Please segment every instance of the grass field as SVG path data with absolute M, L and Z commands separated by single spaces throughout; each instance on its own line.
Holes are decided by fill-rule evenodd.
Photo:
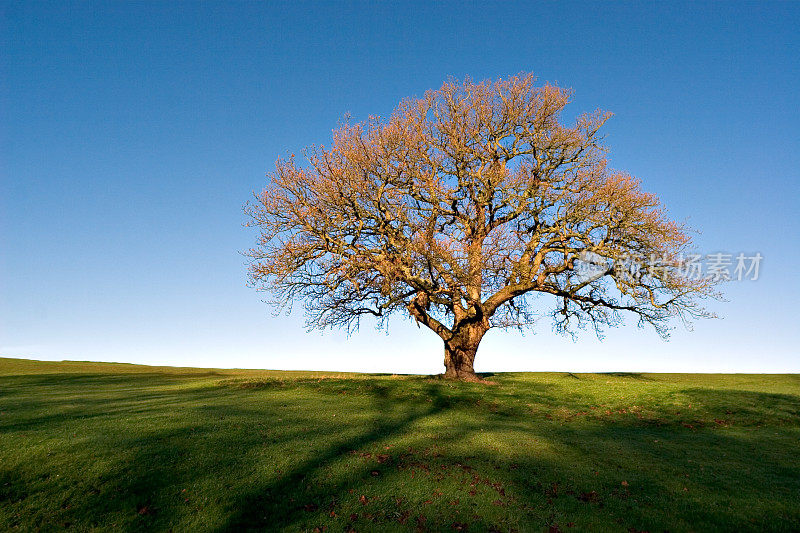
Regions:
M 217 370 L 71 362 L 53 363 L 0 358 L 0 530 L 112 530 L 203 531 L 257 529 L 275 531 L 800 531 L 800 375 L 762 375 L 509 373 L 491 376 L 496 385 L 451 383 L 425 377 L 265 371 Z

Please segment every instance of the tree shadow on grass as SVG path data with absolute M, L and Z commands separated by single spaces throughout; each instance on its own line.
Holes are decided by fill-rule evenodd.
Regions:
M 643 374 L 638 372 L 605 372 L 601 373 L 596 373 L 597 375 L 618 377 L 627 378 L 643 381 L 654 381 L 654 379 Z
M 0 501 L 20 517 L 5 523 L 31 529 L 77 525 L 80 529 L 155 530 L 311 530 L 326 519 L 345 530 L 353 523 L 357 530 L 439 530 L 469 523 L 472 531 L 535 530 L 575 523 L 577 529 L 731 529 L 798 529 L 800 511 L 792 510 L 792 495 L 800 492 L 800 467 L 794 462 L 800 401 L 795 395 L 695 388 L 679 390 L 693 408 L 679 414 L 657 411 L 650 418 L 616 413 L 607 417 L 550 419 L 526 410 L 525 404 L 534 400 L 549 407 L 588 411 L 588 400 L 564 397 L 556 386 L 535 384 L 521 388 L 487 387 L 425 379 L 305 380 L 252 389 L 233 386 L 175 389 L 180 379 L 139 376 L 60 380 L 50 377 L 20 383 L 4 401 L 33 401 L 22 411 L 29 424 L 16 420 L 5 436 L 33 430 L 61 435 L 67 422 L 93 435 L 94 440 L 63 444 L 56 462 L 45 449 L 25 453 L 26 462 L 0 467 Z M 327 406 L 352 406 L 350 419 L 322 419 Z M 372 496 L 387 481 L 406 501 L 395 504 L 391 495 Z M 449 481 L 454 505 L 429 494 Z M 358 508 L 357 521 L 342 515 L 351 500 Z M 409 449 L 382 452 L 385 443 L 401 442 Z M 47 394 L 24 395 L 25 387 L 39 384 Z M 731 423 L 723 427 L 713 420 L 733 411 Z M 66 459 L 77 466 L 72 475 L 63 475 Z M 490 430 L 492 438 L 460 446 Z M 428 523 L 414 521 L 421 509 L 427 509 Z M 429 493 L 413 493 L 412 483 L 419 483 Z M 76 389 L 87 393 L 84 399 L 74 397 Z M 507 443 L 499 450 L 493 442 Z
M 427 386 L 424 390 L 430 401 L 428 406 L 416 406 L 409 409 L 397 405 L 390 393 L 391 388 L 385 385 L 371 387 L 373 411 L 384 414 L 374 420 L 370 429 L 362 434 L 330 446 L 295 466 L 291 471 L 285 473 L 278 479 L 253 488 L 237 503 L 237 509 L 218 530 L 222 531 L 280 529 L 295 524 L 309 508 L 315 508 L 342 498 L 353 485 L 358 479 L 371 475 L 380 475 L 383 468 L 379 466 L 372 470 L 367 466 L 361 467 L 361 472 L 351 471 L 347 477 L 332 484 L 327 484 L 306 494 L 302 502 L 288 502 L 287 498 L 309 477 L 351 453 L 379 442 L 405 433 L 415 422 L 438 413 L 447 408 L 449 402 L 434 385 Z
M 800 524 L 800 510 L 792 510 L 791 495 L 800 491 L 800 469 L 783 446 L 792 439 L 790 432 L 773 435 L 719 431 L 719 427 L 694 427 L 677 418 L 654 427 L 649 421 L 630 417 L 595 422 L 589 425 L 549 422 L 546 428 L 526 425 L 517 418 L 490 419 L 496 430 L 539 433 L 564 452 L 564 457 L 544 457 L 535 452 L 511 459 L 480 446 L 470 453 L 447 451 L 450 445 L 482 432 L 489 420 L 467 420 L 451 425 L 435 446 L 445 452 L 432 462 L 429 470 L 456 470 L 483 471 L 477 484 L 492 487 L 500 495 L 493 505 L 503 506 L 524 531 L 581 522 L 585 528 L 626 528 L 660 530 L 725 529 L 735 525 L 742 530 L 775 529 L 777 518 L 788 531 Z M 408 433 L 418 420 L 472 407 L 461 397 L 433 387 L 426 392 L 434 399 L 429 409 L 412 409 L 393 421 L 378 421 L 371 431 L 322 451 L 274 481 L 257 486 L 239 501 L 236 511 L 220 529 L 304 529 L 314 525 L 306 518 L 329 503 L 333 513 L 337 502 L 358 486 L 359 480 L 368 479 L 370 466 L 353 469 L 339 479 L 310 489 L 300 501 L 287 501 L 289 495 L 298 494 L 297 487 L 349 452 Z M 762 405 L 740 420 L 744 427 L 753 428 L 763 422 L 788 425 L 796 429 L 800 423 L 795 417 L 800 402 L 796 396 L 742 391 L 687 390 L 699 408 L 692 415 L 699 421 L 712 421 L 723 404 Z M 374 397 L 377 412 L 398 408 L 395 397 L 383 391 Z M 470 518 L 474 530 L 486 531 L 497 526 L 477 514 Z M 379 522 L 365 525 L 366 530 L 382 530 L 389 517 L 374 517 Z M 401 469 L 403 461 L 417 461 L 400 457 L 394 466 Z M 766 490 L 772 503 L 765 506 L 763 496 Z M 389 475 L 379 465 L 377 475 Z
M 295 414 L 288 427 L 281 427 L 277 439 L 261 437 L 268 426 L 287 416 L 285 400 L 272 399 L 267 403 L 248 408 L 236 402 L 263 391 L 234 391 L 224 387 L 158 392 L 158 386 L 172 386 L 175 382 L 162 376 L 80 377 L 27 376 L 17 381 L 19 393 L 38 386 L 38 392 L 12 420 L 1 420 L 0 432 L 13 436 L 29 431 L 60 433 L 64 425 L 85 434 L 87 425 L 100 425 L 102 434 L 93 433 L 100 444 L 60 444 L 76 460 L 78 470 L 86 467 L 87 451 L 108 464 L 104 471 L 90 479 L 76 479 L 60 490 L 58 508 L 40 509 L 24 525 L 32 527 L 63 526 L 76 523 L 113 525 L 122 529 L 165 529 L 190 520 L 191 498 L 186 498 L 187 510 L 168 502 L 182 500 L 181 487 L 219 475 L 235 481 L 237 473 L 252 470 L 250 453 L 270 444 L 291 453 L 292 446 L 308 441 L 319 443 L 334 440 L 334 444 L 301 461 L 285 474 L 241 495 L 222 528 L 248 528 L 292 523 L 300 511 L 287 506 L 287 499 L 298 492 L 298 482 L 354 449 L 403 432 L 408 424 L 445 408 L 445 402 L 432 384 L 417 391 L 429 401 L 414 401 L 410 406 L 397 403 L 398 385 L 364 381 L 358 391 L 372 400 L 367 410 L 378 415 L 358 436 L 343 440 L 336 438 L 336 425 L 332 422 L 317 429 L 301 427 L 302 414 Z M 14 467 L 0 468 L 0 500 L 20 503 L 41 491 L 48 491 L 68 478 L 57 479 L 54 474 L 39 474 L 35 463 L 47 464 L 51 451 L 44 458 L 27 457 L 33 472 L 15 471 Z M 146 417 L 130 427 L 140 426 L 129 439 L 115 429 L 101 425 L 122 415 Z M 184 421 L 166 417 L 177 408 L 183 415 L 195 413 Z M 163 422 L 141 429 L 148 416 Z M 313 388 L 331 389 L 332 382 L 325 381 Z M 294 386 L 297 390 L 312 388 L 310 382 Z M 74 397 L 75 390 L 85 391 L 86 396 Z M 92 397 L 97 391 L 105 393 L 100 397 Z

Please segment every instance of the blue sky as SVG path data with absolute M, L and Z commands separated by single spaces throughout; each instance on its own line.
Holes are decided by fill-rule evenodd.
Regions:
M 612 330 L 601 343 L 589 331 L 574 340 L 554 334 L 546 321 L 531 334 L 490 331 L 475 361 L 477 370 L 800 372 L 797 269 L 800 184 L 800 65 L 800 4 L 715 2 L 408 4 L 329 3 L 3 2 L 2 15 L 0 150 L 0 356 L 95 360 L 195 366 L 441 372 L 442 348 L 435 335 L 398 316 L 384 333 L 366 325 L 349 339 L 343 332 L 306 333 L 301 313 L 275 316 L 246 283 L 246 267 L 239 253 L 253 243 L 254 233 L 242 227 L 241 205 L 260 188 L 277 158 L 312 143 L 326 143 L 342 116 L 388 115 L 399 100 L 440 86 L 447 77 L 497 78 L 525 71 L 575 90 L 572 114 L 603 108 L 615 113 L 605 130 L 613 165 L 641 178 L 644 188 L 660 195 L 673 217 L 703 231 L 695 239 L 702 252 L 761 253 L 764 257 L 758 281 L 731 282 L 723 288 L 727 301 L 711 306 L 724 318 L 697 323 L 692 333 L 678 327 L 669 343 L 633 326 Z

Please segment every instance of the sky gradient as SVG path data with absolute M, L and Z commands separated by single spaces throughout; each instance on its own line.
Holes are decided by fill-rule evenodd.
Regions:
M 646 3 L 568 3 L 404 4 L 330 3 L 5 2 L 1 4 L 0 63 L 0 356 L 130 362 L 167 365 L 433 373 L 442 371 L 442 345 L 436 336 L 398 315 L 385 333 L 366 324 L 349 339 L 342 331 L 306 333 L 302 312 L 276 316 L 246 284 L 245 250 L 254 242 L 255 232 L 243 227 L 242 205 L 264 185 L 276 159 L 313 143 L 329 144 L 332 130 L 348 113 L 355 120 L 390 113 L 399 100 L 440 86 L 447 77 L 485 79 L 533 71 L 539 79 L 575 89 L 567 117 L 601 108 L 615 113 L 604 129 L 612 166 L 641 178 L 644 189 L 658 194 L 674 218 L 702 231 L 694 239 L 702 252 L 763 254 L 759 280 L 727 283 L 722 289 L 727 300 L 710 306 L 722 319 L 698 322 L 691 333 L 679 327 L 665 343 L 652 330 L 629 327 L 609 331 L 602 343 L 589 331 L 573 339 L 555 334 L 546 320 L 527 335 L 493 330 L 486 335 L 476 360 L 476 370 L 755 372 L 800 372 L 798 209 L 800 194 L 800 36 L 800 3 Z

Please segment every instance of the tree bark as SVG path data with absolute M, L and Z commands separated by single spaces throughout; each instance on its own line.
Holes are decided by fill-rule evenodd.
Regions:
M 480 377 L 475 373 L 473 365 L 479 344 L 486 330 L 479 325 L 471 325 L 455 333 L 450 339 L 445 341 L 445 356 L 444 360 L 445 370 L 444 377 L 450 379 L 455 379 L 465 381 L 480 381 Z

